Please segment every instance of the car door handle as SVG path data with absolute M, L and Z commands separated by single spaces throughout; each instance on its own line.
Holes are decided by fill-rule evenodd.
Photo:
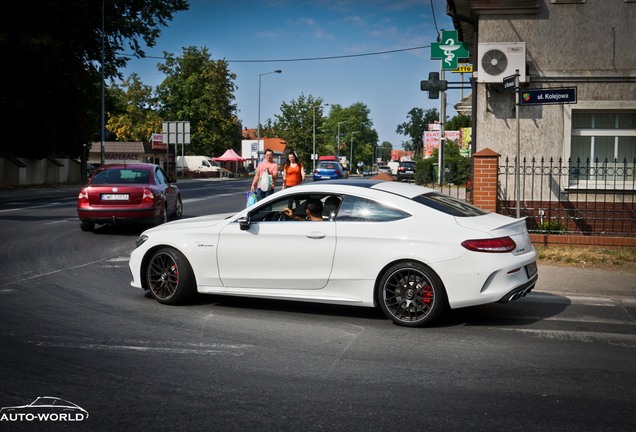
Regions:
M 311 232 L 306 234 L 306 237 L 313 239 L 321 239 L 326 237 L 326 233 L 320 232 Z

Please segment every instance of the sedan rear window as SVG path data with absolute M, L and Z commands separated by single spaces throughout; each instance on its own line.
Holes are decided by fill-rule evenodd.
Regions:
M 452 197 L 438 193 L 426 193 L 413 198 L 414 201 L 449 215 L 460 217 L 470 217 L 488 214 L 489 212 L 483 210 L 468 203 Z

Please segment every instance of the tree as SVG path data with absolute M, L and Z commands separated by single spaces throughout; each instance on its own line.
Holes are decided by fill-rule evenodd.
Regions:
M 376 152 L 376 157 L 381 159 L 383 161 L 389 161 L 391 156 L 391 152 L 393 148 L 391 143 L 388 141 L 384 141 L 377 147 Z
M 108 79 L 118 75 L 118 69 L 126 65 L 128 58 L 121 52 L 129 52 L 138 57 L 144 56 L 140 41 L 150 47 L 154 46 L 161 29 L 171 20 L 174 13 L 188 8 L 188 0 L 149 0 L 143 1 L 121 0 L 98 1 L 24 0 L 12 5 L 12 13 L 3 13 L 0 22 L 0 68 L 2 72 L 0 105 L 5 123 L 3 142 L 7 151 L 23 157 L 44 157 L 57 154 L 63 154 L 73 157 L 79 156 L 83 145 L 101 135 L 100 129 L 102 52 L 102 3 L 104 6 L 104 78 Z
M 220 155 L 229 148 L 239 151 L 241 140 L 241 127 L 236 114 L 236 107 L 234 103 L 236 86 L 234 82 L 237 76 L 229 71 L 228 64 L 225 60 L 211 60 L 207 48 L 200 49 L 192 46 L 183 48 L 181 58 L 165 52 L 165 63 L 158 66 L 159 70 L 167 76 L 157 89 L 163 119 L 171 121 L 190 121 L 191 145 L 187 147 L 188 154 Z
M 470 116 L 459 114 L 447 121 L 445 126 L 445 130 L 459 130 L 463 128 L 472 127 L 472 120 Z
M 306 97 L 302 93 L 297 99 L 287 103 L 285 102 L 281 104 L 280 113 L 276 115 L 276 122 L 273 128 L 277 136 L 286 141 L 289 147 L 295 150 L 303 164 L 307 165 L 311 160 L 311 155 L 313 151 L 314 121 L 315 114 L 316 142 L 316 147 L 322 147 L 324 135 L 321 129 L 324 122 L 323 111 L 323 100 L 310 95 Z
M 421 108 L 416 107 L 410 110 L 407 115 L 408 121 L 397 126 L 396 133 L 410 137 L 410 146 L 411 150 L 420 151 L 423 147 L 423 142 L 424 132 L 428 130 L 428 124 L 438 121 L 439 117 L 438 113 L 436 109 L 429 109 L 425 111 Z
M 323 154 L 339 155 L 348 159 L 351 157 L 351 146 L 353 143 L 353 163 L 368 161 L 372 159 L 375 147 L 377 146 L 378 138 L 377 132 L 373 127 L 373 121 L 369 118 L 370 110 L 363 102 L 357 102 L 346 108 L 344 108 L 339 105 L 332 105 L 331 109 L 322 129 L 325 133 L 327 138 L 325 145 L 322 149 Z M 338 140 L 338 125 L 339 124 L 340 139 Z M 338 142 L 341 144 L 338 150 Z
M 157 99 L 153 95 L 152 87 L 142 84 L 137 74 L 132 74 L 128 79 L 124 80 L 121 86 L 114 85 L 109 91 L 113 98 L 118 101 L 117 105 L 121 107 L 118 112 L 109 113 L 107 128 L 111 134 L 111 139 L 119 141 L 149 141 L 151 134 L 162 132 L 162 119 L 158 112 Z

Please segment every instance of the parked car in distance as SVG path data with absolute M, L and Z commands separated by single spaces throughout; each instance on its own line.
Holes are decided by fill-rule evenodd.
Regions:
M 171 222 L 142 232 L 130 257 L 131 285 L 148 291 L 153 298 L 163 304 L 186 304 L 196 293 L 239 296 L 371 307 L 379 307 L 395 324 L 412 327 L 429 325 L 446 310 L 497 302 L 507 303 L 526 295 L 535 285 L 537 278 L 536 252 L 530 240 L 525 220 L 487 212 L 460 200 L 414 184 L 366 179 L 310 182 L 280 191 L 235 214 L 217 214 Z M 318 209 L 317 199 L 322 203 L 322 221 L 305 220 L 307 206 Z M 286 255 L 283 266 L 279 254 L 272 252 L 272 244 L 283 244 L 285 249 L 298 252 Z M 289 209 L 298 217 L 290 218 Z
M 397 174 L 396 176 L 398 181 L 406 180 L 410 181 L 414 179 L 415 175 L 416 165 L 416 161 L 401 161 L 397 169 Z
M 322 180 L 329 180 L 346 178 L 346 174 L 342 166 L 339 162 L 335 161 L 319 161 L 313 173 L 313 181 Z
M 392 175 L 391 167 L 387 165 L 383 165 L 378 167 L 378 174 L 384 173 L 387 174 Z
M 84 232 L 93 230 L 96 224 L 109 224 L 138 223 L 159 224 L 167 222 L 169 218 L 177 219 L 182 216 L 183 206 L 179 190 L 175 184 L 176 180 L 169 178 L 160 166 L 152 164 L 134 163 L 136 164 L 110 164 L 99 167 L 86 186 L 82 188 L 78 195 L 77 210 L 81 228 Z

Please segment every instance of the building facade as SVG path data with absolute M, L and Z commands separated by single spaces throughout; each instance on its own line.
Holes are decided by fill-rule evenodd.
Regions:
M 500 154 L 503 160 L 514 161 L 519 143 L 520 159 L 528 161 L 561 161 L 569 166 L 557 180 L 561 191 L 595 188 L 634 190 L 634 165 L 636 158 L 636 0 L 447 0 L 447 12 L 452 18 L 460 40 L 470 44 L 470 61 L 474 68 L 472 103 L 474 152 L 489 148 Z M 576 102 L 564 103 L 551 100 L 525 106 L 522 101 L 534 91 L 574 89 Z M 504 90 L 503 79 L 515 73 L 517 67 L 525 77 L 520 84 L 519 128 L 517 132 L 515 93 Z M 523 54 L 511 51 L 524 44 Z

